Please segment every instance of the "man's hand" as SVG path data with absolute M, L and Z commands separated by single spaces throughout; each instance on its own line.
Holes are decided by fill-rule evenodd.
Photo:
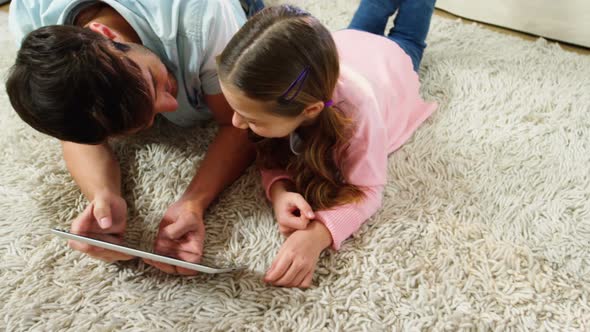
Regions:
M 202 209 L 189 200 L 181 199 L 169 207 L 160 223 L 154 246 L 155 253 L 183 260 L 188 262 L 197 263 L 201 261 L 205 234 Z M 190 275 L 196 275 L 196 271 L 154 261 L 148 259 L 144 259 L 145 262 L 167 273 L 173 274 Z
M 126 212 L 127 206 L 125 201 L 120 195 L 109 193 L 99 193 L 94 196 L 94 199 L 80 215 L 72 221 L 70 233 L 84 235 L 90 233 L 95 234 L 111 241 L 122 241 L 126 226 Z M 68 243 L 71 248 L 85 253 L 92 257 L 100 259 L 108 262 L 112 262 L 120 260 L 129 260 L 135 257 L 106 249 L 71 240 Z
M 284 236 L 288 236 L 295 231 L 305 229 L 310 221 L 315 217 L 313 210 L 306 200 L 300 194 L 286 191 L 283 191 L 273 196 L 273 209 L 279 225 L 279 230 Z
M 186 261 L 198 263 L 202 256 L 205 233 L 205 229 L 203 221 L 204 211 L 222 190 L 238 178 L 254 159 L 255 153 L 253 144 L 248 140 L 246 131 L 231 127 L 231 120 L 233 111 L 222 94 L 215 95 L 205 95 L 204 99 L 219 126 L 219 130 L 200 165 L 199 169 L 184 193 L 182 199 L 172 205 L 167 211 L 160 225 L 155 244 L 156 252 L 178 258 Z M 181 268 L 148 260 L 145 261 L 165 272 L 187 275 L 195 275 L 196 271 Z
M 233 111 L 222 94 L 216 95 L 205 95 L 205 101 L 219 126 L 218 132 L 211 144 L 204 158 L 200 163 L 200 167 L 179 201 L 170 206 L 161 222 L 155 242 L 155 252 L 170 256 L 190 262 L 198 263 L 202 256 L 205 233 L 203 218 L 205 210 L 221 191 L 239 177 L 254 159 L 254 145 L 248 141 L 246 131 L 231 127 L 231 120 Z M 165 272 L 186 275 L 195 275 L 195 271 L 156 262 L 149 260 L 144 260 L 148 263 Z
M 322 251 L 330 245 L 332 241 L 331 235 L 328 229 L 319 221 L 312 221 L 306 229 L 293 232 L 286 240 L 280 249 L 274 261 L 264 277 L 264 281 L 276 286 L 310 288 L 317 262 Z

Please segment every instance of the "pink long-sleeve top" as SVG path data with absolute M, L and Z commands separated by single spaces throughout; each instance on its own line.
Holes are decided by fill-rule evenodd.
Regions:
M 323 223 L 330 232 L 333 240 L 332 247 L 337 250 L 341 247 L 342 242 L 359 229 L 361 225 L 381 207 L 383 188 L 386 183 L 388 155 L 406 142 L 421 123 L 432 114 L 436 107 L 436 103 L 426 103 L 419 94 L 419 85 L 418 75 L 414 72 L 411 60 L 397 44 L 384 37 L 364 32 L 352 30 L 341 30 L 333 34 L 340 56 L 340 75 L 333 98 L 333 103 L 354 121 L 355 131 L 345 152 L 338 156 L 342 173 L 347 182 L 364 188 L 365 197 L 359 202 L 338 206 L 324 211 L 315 211 L 316 219 Z M 283 170 L 262 170 L 262 180 L 268 198 L 273 182 L 291 177 Z

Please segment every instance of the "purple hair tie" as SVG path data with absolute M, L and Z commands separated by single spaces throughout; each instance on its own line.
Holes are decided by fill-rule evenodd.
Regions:
M 333 101 L 334 100 L 328 100 L 328 101 L 324 103 L 324 108 L 326 108 L 330 107 L 334 104 Z

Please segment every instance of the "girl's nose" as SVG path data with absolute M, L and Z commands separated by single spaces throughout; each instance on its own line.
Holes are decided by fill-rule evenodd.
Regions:
M 243 120 L 243 119 L 238 113 L 234 112 L 232 119 L 232 125 L 237 128 L 243 129 L 247 129 L 248 127 L 247 123 Z

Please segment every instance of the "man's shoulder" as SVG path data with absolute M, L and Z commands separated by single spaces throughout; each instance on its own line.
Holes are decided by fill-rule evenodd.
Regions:
M 243 10 L 239 0 L 176 0 L 180 2 L 178 7 L 182 9 L 181 11 L 182 15 L 186 17 L 191 17 L 194 19 L 200 16 L 214 15 L 218 13 L 229 12 L 238 13 L 242 14 Z
M 202 18 L 211 20 L 217 18 L 220 14 L 222 18 L 229 15 L 236 17 L 245 17 L 245 13 L 241 5 L 239 0 L 188 0 L 182 1 L 183 5 L 182 16 L 195 20 L 196 19 Z
M 63 24 L 60 20 L 64 18 L 68 12 L 70 10 L 82 4 L 86 4 L 90 1 L 78 0 L 14 0 L 10 2 L 9 14 L 15 18 L 22 18 L 24 17 L 49 23 L 58 24 Z
M 219 30 L 223 26 L 233 27 L 235 24 L 237 27 L 242 26 L 246 19 L 245 14 L 239 0 L 188 0 L 183 2 L 183 6 L 178 18 L 179 20 L 178 32 L 179 36 L 185 37 L 193 40 L 196 39 L 208 38 L 211 31 Z
M 68 13 L 82 3 L 87 3 L 87 1 L 79 0 L 13 0 L 10 5 L 9 14 L 9 29 L 18 45 L 26 35 L 32 31 L 44 26 L 60 24 L 64 24 L 69 17 Z

